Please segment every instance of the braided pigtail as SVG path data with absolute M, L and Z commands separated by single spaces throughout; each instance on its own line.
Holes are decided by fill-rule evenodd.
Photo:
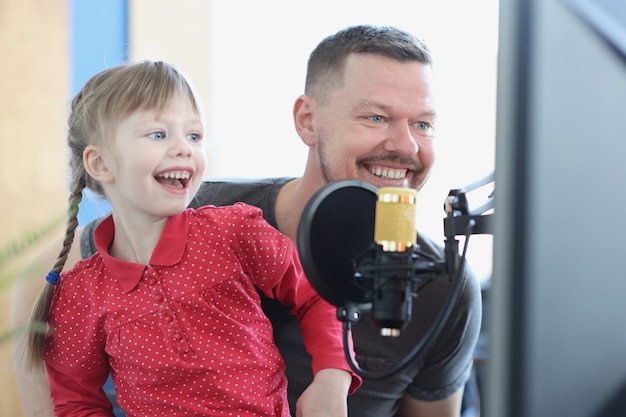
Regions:
M 47 282 L 41 292 L 35 304 L 30 320 L 30 329 L 28 337 L 28 363 L 31 368 L 38 368 L 42 366 L 44 350 L 47 333 L 46 328 L 46 324 L 52 300 L 55 285 L 57 284 L 60 274 L 67 260 L 74 238 L 78 223 L 77 217 L 79 209 L 79 204 L 82 199 L 82 191 L 85 187 L 85 178 L 82 176 L 74 182 L 74 186 L 71 192 L 69 200 L 68 217 L 65 236 L 62 248 L 53 267 L 46 277 Z

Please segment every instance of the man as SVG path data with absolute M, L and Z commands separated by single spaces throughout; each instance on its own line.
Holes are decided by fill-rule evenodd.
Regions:
M 304 94 L 297 98 L 292 112 L 298 135 L 309 148 L 305 171 L 301 178 L 280 178 L 237 182 L 209 181 L 199 191 L 195 205 L 222 205 L 243 201 L 261 207 L 267 220 L 295 242 L 299 220 L 305 205 L 314 193 L 329 182 L 344 179 L 358 179 L 378 186 L 408 186 L 419 190 L 428 178 L 434 160 L 433 141 L 436 116 L 431 56 L 426 46 L 411 35 L 394 28 L 365 26 L 346 28 L 323 40 L 310 55 Z M 470 376 L 473 352 L 480 328 L 481 306 L 479 282 L 470 272 L 463 276 L 463 289 L 444 327 L 430 349 L 394 376 L 383 380 L 364 380 L 362 388 L 348 398 L 349 414 L 357 417 L 372 416 L 459 417 L 464 386 Z M 443 308 L 453 283 L 444 275 L 433 278 L 413 304 L 412 319 L 398 338 L 382 337 L 366 313 L 352 328 L 357 360 L 361 368 L 378 373 L 384 373 L 394 367 L 425 335 Z M 295 402 L 311 378 L 309 357 L 304 350 L 296 320 L 282 307 L 264 298 L 264 310 L 273 323 L 276 341 L 286 362 L 291 408 L 295 411 Z M 421 249 L 443 258 L 442 248 L 427 237 L 417 234 Z M 80 238 L 83 255 L 91 254 L 90 239 L 91 223 Z M 34 390 L 24 390 L 25 401 L 31 401 Z

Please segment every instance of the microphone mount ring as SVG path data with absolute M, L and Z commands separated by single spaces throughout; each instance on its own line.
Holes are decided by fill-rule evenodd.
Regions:
M 337 307 L 337 319 L 345 323 L 353 323 L 359 321 L 361 316 L 361 311 L 357 307 L 350 304 L 349 304 Z

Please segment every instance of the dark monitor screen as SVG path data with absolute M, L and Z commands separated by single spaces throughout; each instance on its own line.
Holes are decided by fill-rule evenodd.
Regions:
M 496 216 L 494 236 L 494 269 L 489 315 L 486 319 L 490 337 L 484 416 L 489 417 L 626 417 L 626 210 L 626 66 L 623 51 L 626 20 L 623 13 L 626 1 L 502 0 L 500 6 L 496 159 Z M 599 15 L 613 22 L 614 27 L 598 26 Z M 585 6 L 595 14 L 585 14 Z

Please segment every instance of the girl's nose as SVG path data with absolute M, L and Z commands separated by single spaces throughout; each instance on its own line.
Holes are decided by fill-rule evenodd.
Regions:
M 189 157 L 193 154 L 193 149 L 186 136 L 176 138 L 173 146 L 172 147 L 172 151 L 176 157 Z

